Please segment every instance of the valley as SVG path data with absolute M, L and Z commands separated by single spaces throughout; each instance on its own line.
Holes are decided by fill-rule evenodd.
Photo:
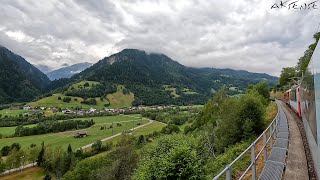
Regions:
M 217 125 L 217 118 L 224 118 L 228 124 L 229 116 L 220 116 L 220 113 L 228 115 L 233 113 L 222 111 L 219 106 L 233 106 L 239 114 L 247 111 L 238 107 L 243 102 L 256 104 L 257 117 L 251 120 L 259 120 L 258 124 L 245 124 L 255 131 L 229 139 L 240 141 L 242 136 L 246 140 L 251 136 L 247 134 L 257 134 L 264 125 L 265 118 L 263 113 L 268 105 L 269 96 L 263 97 L 270 86 L 277 84 L 277 78 L 266 74 L 249 72 L 240 70 L 207 68 L 192 68 L 182 65 L 163 54 L 149 53 L 135 49 L 125 49 L 101 60 L 94 64 L 82 64 L 80 68 L 88 66 L 82 70 L 71 75 L 70 67 L 77 67 L 72 65 L 52 72 L 49 81 L 44 73 L 39 73 L 36 78 L 22 75 L 33 66 L 23 66 L 14 60 L 28 62 L 21 57 L 17 57 L 9 49 L 1 48 L 3 52 L 0 56 L 0 62 L 7 66 L 14 65 L 17 69 L 0 69 L 5 75 L 1 78 L 6 82 L 10 82 L 11 70 L 21 74 L 21 82 L 14 80 L 19 90 L 11 92 L 4 85 L 0 86 L 0 126 L 0 146 L 2 157 L 0 161 L 0 172 L 19 167 L 24 164 L 36 162 L 44 169 L 31 168 L 30 172 L 41 175 L 62 179 L 79 179 L 80 176 L 92 179 L 104 172 L 98 168 L 113 168 L 111 174 L 123 168 L 129 170 L 122 174 L 134 178 L 154 166 L 153 162 L 160 162 L 155 166 L 161 165 L 162 158 L 154 157 L 152 151 L 167 157 L 162 160 L 173 158 L 174 154 L 162 151 L 163 150 L 189 156 L 193 162 L 184 162 L 189 167 L 198 166 L 206 161 L 199 153 L 213 160 L 212 152 L 208 148 L 213 138 L 212 131 L 217 132 L 220 140 L 233 133 L 221 134 Z M 224 147 L 232 147 L 235 143 L 231 141 L 228 145 L 218 144 L 214 147 L 218 154 L 222 153 Z M 200 176 L 199 172 L 205 169 L 210 173 L 213 169 L 204 165 L 201 169 L 189 170 Z M 28 170 L 24 172 L 13 174 L 13 177 L 31 177 Z M 42 86 L 36 86 L 41 76 Z M 150 173 L 144 174 L 147 180 Z M 162 148 L 163 143 L 169 145 Z M 211 126 L 217 126 L 210 130 Z M 169 167 L 163 166 L 164 170 Z

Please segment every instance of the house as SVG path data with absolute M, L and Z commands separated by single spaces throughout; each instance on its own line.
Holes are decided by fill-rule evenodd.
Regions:
M 29 106 L 25 106 L 24 105 L 23 110 L 30 110 L 32 108 Z
M 87 136 L 87 134 L 85 133 L 76 133 L 74 136 L 74 138 L 82 138 Z
M 89 110 L 89 113 L 93 113 L 97 110 L 91 107 Z
M 236 87 L 229 87 L 229 90 L 232 91 L 238 91 L 238 88 Z

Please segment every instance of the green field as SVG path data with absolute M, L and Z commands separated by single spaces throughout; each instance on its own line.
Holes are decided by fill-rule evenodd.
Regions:
M 107 99 L 109 100 L 111 105 L 107 108 L 114 108 L 131 107 L 132 105 L 133 100 L 134 102 L 134 94 L 130 92 L 130 94 L 124 94 L 122 93 L 122 89 L 126 87 L 123 87 L 125 86 L 119 85 L 117 87 L 117 92 L 110 94 L 107 95 Z
M 144 124 L 150 122 L 147 120 L 143 120 L 131 117 L 118 115 L 118 116 L 97 117 L 89 118 L 76 118 L 79 119 L 93 119 L 96 123 L 95 125 L 87 129 L 63 132 L 58 133 L 54 133 L 39 135 L 21 137 L 7 138 L 0 139 L 0 148 L 6 145 L 10 145 L 15 142 L 20 143 L 23 149 L 27 148 L 33 143 L 38 145 L 36 146 L 40 146 L 40 145 L 43 140 L 46 145 L 57 146 L 61 146 L 64 148 L 66 148 L 70 142 L 73 148 L 78 148 L 104 138 L 108 137 L 112 135 L 112 129 L 100 130 L 101 126 L 108 128 L 112 122 L 117 123 L 115 122 L 121 123 L 122 126 L 115 126 L 113 129 L 113 134 L 120 133 L 133 127 L 136 127 L 138 123 Z M 89 135 L 84 138 L 74 138 L 73 135 L 77 132 L 85 132 Z
M 25 115 L 23 114 L 28 114 L 28 111 L 26 110 L 15 110 L 3 109 L 5 110 L 0 110 L 0 115 L 1 113 L 2 117 L 6 115 L 9 116 L 19 116 L 20 114 Z
M 163 85 L 165 91 L 169 91 L 171 95 L 175 98 L 176 98 L 180 97 L 181 96 L 177 94 L 176 89 L 177 88 L 171 87 L 168 85 Z
M 17 126 L 12 126 L 14 127 L 0 127 L 0 134 L 4 137 L 12 135 L 15 133 L 15 130 Z M 31 127 L 35 126 L 35 124 L 32 124 L 28 125 L 23 126 L 25 127 Z
M 81 104 L 81 101 L 83 101 L 83 98 L 79 97 L 71 97 L 71 101 L 68 103 L 61 100 L 58 100 L 58 97 L 61 97 L 61 99 L 68 96 L 66 96 L 60 93 L 56 93 L 58 94 L 53 94 L 53 96 L 48 97 L 38 100 L 40 101 L 32 102 L 31 102 L 26 105 L 32 106 L 43 107 L 55 107 L 62 108 L 81 107 L 87 109 L 88 109 L 91 107 L 97 108 L 100 109 L 104 108 L 104 105 L 107 101 L 105 99 L 102 101 L 101 102 L 100 98 L 95 98 L 97 102 L 97 105 L 93 106 L 94 105 Z
M 69 97 L 71 97 L 71 101 L 69 103 L 65 102 L 62 101 L 63 98 L 68 96 L 66 96 L 61 93 L 53 94 L 53 96 L 47 97 L 39 100 L 35 102 L 31 102 L 26 105 L 32 106 L 43 107 L 51 107 L 66 108 L 77 107 L 81 107 L 85 109 L 89 109 L 91 107 L 98 109 L 103 109 L 104 107 L 105 109 L 104 104 L 108 104 L 107 98 L 110 101 L 110 106 L 107 108 L 119 108 L 128 107 L 132 106 L 132 102 L 134 101 L 134 94 L 130 92 L 130 94 L 123 94 L 122 89 L 125 87 L 121 85 L 118 85 L 117 90 L 117 92 L 110 94 L 109 93 L 106 97 L 107 99 L 103 99 L 101 101 L 100 97 L 95 98 L 97 103 L 97 105 L 93 105 L 81 104 L 81 101 L 83 101 L 83 98 L 70 96 Z M 77 87 L 84 83 L 84 81 L 81 82 L 73 85 L 73 86 Z M 92 84 L 94 83 L 98 83 L 99 82 L 94 82 L 88 81 Z M 61 100 L 58 100 L 58 97 L 61 97 Z
M 195 92 L 190 89 L 186 88 L 185 87 L 182 91 L 183 93 L 189 95 L 198 94 L 200 93 Z
M 156 121 L 153 121 L 153 123 L 151 123 L 151 124 L 140 128 L 133 131 L 132 135 L 137 136 L 143 135 L 147 135 L 153 133 L 155 131 L 161 131 L 164 126 L 165 128 L 166 124 Z M 120 136 L 113 138 L 105 142 L 106 143 L 115 143 L 122 137 Z
M 102 84 L 101 83 L 93 81 L 82 81 L 71 85 L 68 89 L 68 91 L 82 89 L 89 89 L 93 86 L 92 85 Z M 88 86 L 84 86 L 85 83 L 87 83 L 90 85 Z

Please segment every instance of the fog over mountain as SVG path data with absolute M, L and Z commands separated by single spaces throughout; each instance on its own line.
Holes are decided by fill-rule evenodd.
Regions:
M 271 9 L 274 1 L 239 0 L 235 1 L 208 1 L 204 0 L 190 1 L 179 0 L 175 1 L 140 0 L 124 1 L 99 0 L 93 1 L 67 1 L 49 0 L 40 2 L 20 1 L 2 1 L 0 9 L 0 42 L 8 48 L 13 49 L 34 64 L 42 64 L 54 69 L 61 68 L 64 63 L 71 64 L 86 62 L 94 63 L 103 58 L 127 48 L 143 49 L 149 52 L 159 52 L 167 55 L 184 65 L 194 67 L 208 67 L 242 69 L 254 72 L 259 72 L 279 75 L 282 67 L 294 65 L 297 59 L 301 56 L 312 40 L 312 36 L 318 28 L 320 10 L 315 9 L 303 10 L 297 10 L 284 8 L 280 9 Z

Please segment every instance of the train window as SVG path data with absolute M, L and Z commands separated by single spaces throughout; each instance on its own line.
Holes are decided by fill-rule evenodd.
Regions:
M 296 94 L 296 89 L 292 89 L 290 92 L 290 100 L 293 101 L 297 101 Z

